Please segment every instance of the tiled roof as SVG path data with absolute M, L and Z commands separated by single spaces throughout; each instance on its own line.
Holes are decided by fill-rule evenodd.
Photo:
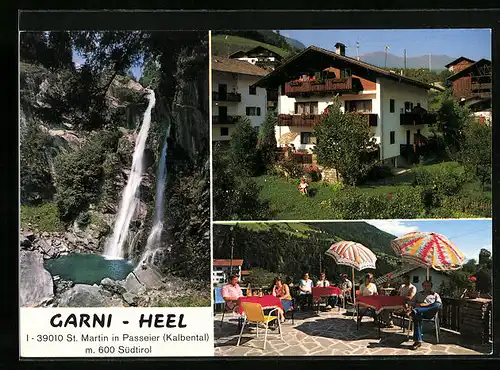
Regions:
M 461 57 L 458 58 L 454 60 L 446 65 L 445 64 L 445 68 L 447 68 L 453 65 L 457 64 L 462 61 L 467 61 L 473 63 L 475 63 L 475 61 L 466 57 L 461 56 Z
M 216 266 L 227 266 L 227 267 L 231 266 L 231 260 L 229 259 L 214 259 L 213 261 L 213 265 Z M 233 259 L 232 262 L 232 266 L 239 266 L 243 265 L 243 260 L 241 259 Z
M 260 76 L 266 76 L 269 72 L 264 69 L 250 63 L 246 61 L 243 61 L 226 57 L 216 56 L 212 56 L 212 70 L 215 70 L 223 72 L 235 73 L 251 75 Z

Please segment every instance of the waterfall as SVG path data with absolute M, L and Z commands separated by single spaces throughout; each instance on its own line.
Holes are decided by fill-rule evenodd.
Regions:
M 145 147 L 151 122 L 151 112 L 156 100 L 155 95 L 153 90 L 148 89 L 148 106 L 145 112 L 141 128 L 137 137 L 133 156 L 131 169 L 127 184 L 123 192 L 119 207 L 118 214 L 111 237 L 107 242 L 105 249 L 104 255 L 109 258 L 125 258 L 125 253 L 124 243 L 127 239 L 130 223 L 139 201 L 137 195 L 141 182 L 144 170 L 144 165 L 143 160 Z
M 167 129 L 167 132 L 162 150 L 161 155 L 157 177 L 155 205 L 155 212 L 153 222 L 153 226 L 147 240 L 146 247 L 142 259 L 143 262 L 153 260 L 159 247 L 158 247 L 161 240 L 161 235 L 163 230 L 164 212 L 164 194 L 167 175 L 167 160 L 168 138 L 170 130 L 170 124 Z

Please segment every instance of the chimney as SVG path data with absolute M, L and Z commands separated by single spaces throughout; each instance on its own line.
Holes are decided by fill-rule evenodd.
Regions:
M 338 43 L 335 44 L 335 53 L 339 55 L 345 56 L 345 50 L 346 46 L 343 44 L 338 42 Z

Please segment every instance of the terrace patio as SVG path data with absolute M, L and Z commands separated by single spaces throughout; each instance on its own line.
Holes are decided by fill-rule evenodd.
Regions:
M 381 333 L 382 339 L 378 340 L 378 329 L 371 318 L 364 317 L 360 329 L 356 330 L 356 323 L 351 316 L 344 316 L 345 309 L 338 312 L 336 308 L 329 312 L 318 312 L 308 311 L 296 313 L 293 326 L 289 318 L 282 326 L 283 340 L 279 338 L 277 329 L 268 331 L 266 350 L 262 350 L 263 344 L 264 330 L 259 330 L 259 338 L 255 338 L 255 327 L 245 328 L 239 348 L 235 346 L 239 335 L 236 316 L 226 315 L 221 328 L 220 322 L 222 314 L 216 314 L 214 323 L 215 341 L 215 356 L 351 356 L 367 355 L 371 356 L 410 355 L 480 355 L 489 354 L 492 350 L 492 345 L 482 345 L 465 343 L 460 334 L 442 328 L 440 332 L 440 343 L 436 345 L 436 340 L 432 324 L 424 325 L 424 341 L 421 348 L 415 351 L 409 349 L 413 342 L 411 338 L 407 342 L 407 336 L 397 324 L 393 329 L 384 328 Z

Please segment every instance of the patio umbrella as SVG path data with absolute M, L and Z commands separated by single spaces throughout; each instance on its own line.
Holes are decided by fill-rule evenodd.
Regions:
M 359 243 L 351 241 L 341 241 L 332 245 L 325 253 L 327 255 L 333 258 L 337 264 L 350 266 L 352 269 L 353 288 L 355 283 L 354 274 L 355 269 L 359 271 L 366 269 L 375 269 L 377 257 L 375 255 L 370 249 Z M 354 294 L 354 305 L 356 302 L 356 294 Z
M 410 263 L 427 269 L 427 279 L 429 279 L 429 268 L 440 271 L 461 269 L 466 258 L 461 251 L 448 239 L 444 236 L 440 234 L 429 232 L 412 232 L 404 235 L 391 241 L 391 246 L 397 254 Z

